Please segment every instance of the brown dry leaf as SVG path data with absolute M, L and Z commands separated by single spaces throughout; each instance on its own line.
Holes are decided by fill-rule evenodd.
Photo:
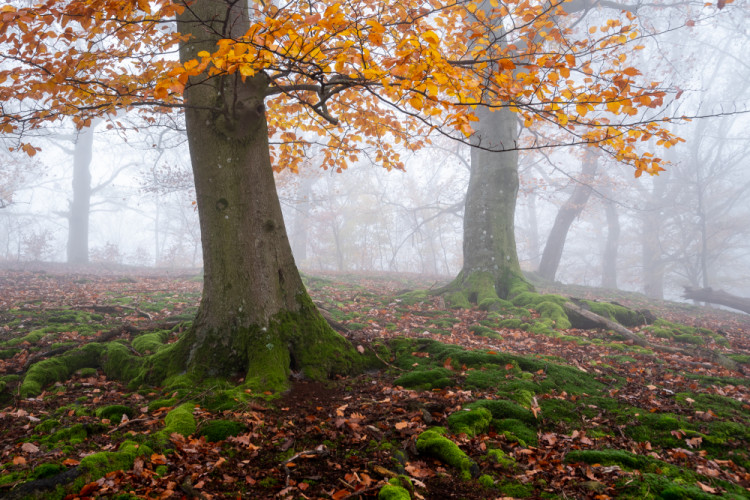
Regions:
M 345 489 L 342 489 L 337 491 L 331 497 L 335 500 L 340 500 L 350 495 L 350 491 Z
M 394 427 L 398 430 L 401 430 L 407 427 L 408 427 L 409 423 L 405 421 L 400 421 L 402 422 L 397 422 Z
M 12 462 L 13 462 L 14 465 L 25 465 L 26 463 L 26 459 L 22 456 L 19 455 L 14 457 Z
M 40 450 L 37 446 L 32 443 L 26 442 L 21 447 L 22 451 L 26 452 L 27 453 L 36 453 Z
M 696 484 L 705 492 L 709 493 L 714 494 L 717 492 L 717 488 L 712 487 L 708 485 L 704 484 L 699 481 L 696 481 Z
M 168 462 L 167 461 L 165 456 L 161 454 L 152 454 L 150 458 L 151 462 L 156 465 L 164 465 Z

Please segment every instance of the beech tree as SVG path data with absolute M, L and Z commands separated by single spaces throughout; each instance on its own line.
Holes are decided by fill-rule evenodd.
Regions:
M 80 0 L 47 0 L 28 8 L 10 4 L 0 7 L 0 133 L 20 135 L 16 148 L 32 155 L 38 147 L 23 138 L 26 131 L 68 118 L 85 128 L 98 116 L 113 121 L 117 110 L 140 110 L 146 114 L 184 111 L 201 229 L 205 275 L 203 295 L 194 324 L 175 345 L 152 360 L 154 377 L 186 371 L 197 378 L 242 376 L 250 387 L 284 388 L 291 369 L 315 378 L 351 370 L 359 361 L 355 350 L 326 324 L 308 297 L 293 260 L 272 175 L 274 168 L 297 170 L 310 148 L 322 146 L 325 165 L 338 170 L 365 156 L 388 169 L 404 168 L 395 145 L 416 149 L 427 143 L 430 134 L 442 133 L 473 143 L 478 152 L 512 160 L 522 145 L 515 141 L 489 141 L 471 128 L 480 114 L 492 125 L 515 129 L 514 116 L 527 126 L 548 122 L 570 132 L 565 142 L 593 144 L 634 167 L 637 174 L 661 171 L 660 160 L 637 146 L 652 138 L 659 145 L 671 146 L 679 140 L 638 109 L 660 107 L 666 95 L 657 83 L 642 81 L 621 47 L 638 42 L 636 25 L 610 19 L 580 38 L 557 22 L 566 13 L 559 2 L 439 0 L 296 1 L 278 7 L 272 3 L 225 0 L 168 1 Z M 497 19 L 508 20 L 508 26 L 498 27 Z

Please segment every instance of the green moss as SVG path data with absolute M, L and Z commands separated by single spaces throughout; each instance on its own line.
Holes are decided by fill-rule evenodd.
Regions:
M 88 438 L 89 432 L 88 433 L 89 427 L 83 424 L 74 424 L 73 426 L 59 430 L 44 440 L 51 445 L 61 441 L 71 445 L 76 445 L 82 443 Z
M 330 376 L 346 374 L 362 369 L 370 360 L 356 351 L 349 341 L 334 331 L 320 314 L 307 293 L 301 291 L 297 298 L 299 306 L 299 311 L 283 311 L 273 316 L 266 326 L 234 327 L 231 345 L 226 345 L 226 332 L 222 330 L 202 332 L 201 336 L 209 340 L 197 348 L 197 332 L 193 329 L 187 331 L 176 343 L 179 347 L 170 356 L 179 362 L 168 369 L 167 374 L 182 373 L 186 367 L 190 376 L 198 380 L 215 377 L 225 378 L 237 375 L 238 366 L 246 367 L 245 386 L 259 392 L 267 391 L 280 392 L 288 387 L 293 358 L 295 368 L 311 380 L 323 380 Z M 179 361 L 192 359 L 190 367 L 180 366 Z M 157 355 L 167 350 L 162 348 Z
M 518 498 L 526 498 L 534 495 L 534 487 L 530 484 L 525 484 L 515 481 L 506 480 L 504 481 L 500 481 L 495 484 L 495 488 L 505 497 Z
M 510 469 L 514 468 L 516 465 L 516 460 L 512 457 L 506 454 L 503 450 L 497 449 L 490 449 L 487 453 L 487 459 L 492 462 L 500 465 L 505 468 Z
M 416 444 L 417 450 L 421 453 L 435 458 L 457 469 L 460 473 L 462 478 L 468 479 L 478 474 L 478 467 L 454 442 L 444 436 L 445 429 L 437 427 L 423 432 L 419 436 Z
M 541 317 L 551 319 L 557 329 L 570 329 L 571 324 L 563 308 L 558 303 L 548 300 L 546 300 L 539 303 L 535 306 L 537 311 Z
M 467 298 L 465 293 L 458 291 L 454 292 L 450 292 L 445 295 L 445 301 L 448 307 L 455 309 L 467 309 L 471 308 L 471 304 Z
M 425 301 L 429 296 L 427 290 L 416 290 L 414 291 L 410 291 L 397 296 L 396 298 L 402 303 L 406 305 L 412 305 L 416 303 Z
M 430 370 L 416 370 L 405 374 L 395 380 L 394 384 L 409 388 L 427 390 L 434 388 L 442 388 L 447 387 L 453 384 L 451 371 L 444 368 L 437 368 Z
M 165 330 L 153 332 L 140 335 L 133 339 L 132 346 L 135 350 L 141 354 L 152 354 L 158 351 L 162 347 L 169 337 L 169 331 Z
M 533 406 L 533 402 L 534 394 L 532 391 L 525 389 L 519 389 L 510 393 L 509 397 L 524 407 L 529 409 Z
M 101 452 L 86 456 L 81 460 L 80 467 L 86 471 L 90 475 L 91 479 L 96 479 L 110 472 L 121 470 L 127 471 L 132 468 L 135 460 L 139 456 L 149 456 L 153 453 L 152 449 L 147 446 L 138 444 L 132 441 L 124 441 L 116 452 Z
M 46 336 L 49 332 L 45 329 L 39 329 L 30 332 L 26 335 L 22 337 L 11 339 L 7 341 L 0 343 L 0 346 L 7 347 L 13 347 L 21 344 L 25 342 L 33 344 L 37 342 Z
M 463 433 L 470 437 L 485 433 L 489 428 L 490 423 L 492 420 L 492 413 L 488 410 L 484 408 L 477 408 L 472 410 L 455 412 L 448 417 L 447 422 L 451 431 L 455 434 L 459 434 Z
M 400 486 L 394 485 L 390 483 L 386 483 L 380 490 L 378 494 L 378 500 L 410 500 L 411 498 L 408 490 Z
M 161 408 L 169 408 L 175 405 L 178 399 L 173 397 L 169 399 L 163 399 L 155 400 L 149 403 L 148 408 L 148 412 L 151 413 Z
M 54 382 L 67 380 L 76 370 L 87 367 L 94 368 L 100 365 L 100 357 L 104 349 L 103 344 L 89 343 L 81 348 L 62 355 L 46 359 L 32 365 L 28 371 L 19 389 L 20 397 L 31 397 L 40 394 L 45 386 Z
M 645 469 L 654 462 L 651 459 L 622 450 L 608 449 L 610 450 L 572 450 L 565 456 L 565 461 L 570 463 L 581 462 L 589 464 L 597 464 L 605 466 L 617 465 L 629 469 Z
M 492 488 L 495 486 L 495 482 L 491 475 L 483 474 L 477 480 L 479 484 L 486 488 Z
M 41 479 L 53 476 L 58 474 L 66 470 L 66 467 L 60 464 L 49 463 L 45 463 L 35 467 L 32 472 L 29 476 L 30 479 Z
M 469 331 L 475 335 L 490 338 L 501 338 L 500 334 L 496 331 L 490 328 L 488 328 L 479 324 L 474 324 L 469 327 Z
M 116 423 L 121 421 L 123 415 L 127 415 L 128 418 L 133 418 L 136 414 L 135 410 L 127 406 L 121 405 L 111 405 L 96 409 L 95 415 L 99 418 L 104 419 L 108 419 L 111 421 Z
M 524 323 L 523 320 L 515 318 L 511 318 L 500 321 L 497 325 L 501 328 L 514 329 L 520 329 Z
M 512 442 L 518 442 L 522 447 L 532 446 L 536 446 L 538 442 L 537 434 L 536 430 L 531 429 L 523 422 L 517 419 L 510 418 L 504 419 L 493 419 L 492 424 L 498 433 L 503 435 L 508 440 Z
M 676 335 L 673 338 L 674 341 L 680 343 L 698 345 L 703 345 L 706 341 L 701 337 L 696 335 L 684 334 Z
M 509 306 L 513 306 L 511 302 L 495 297 L 488 297 L 479 302 L 478 306 L 480 310 L 487 311 L 500 311 L 504 309 Z
M 13 349 L 0 350 L 0 359 L 8 359 L 12 358 L 16 354 L 22 350 L 17 348 L 11 348 Z
M 368 325 L 361 323 L 355 322 L 351 322 L 353 323 L 347 323 L 346 326 L 351 330 L 356 331 L 361 330 L 365 328 L 367 328 Z
M 214 420 L 202 425 L 198 434 L 200 436 L 205 436 L 208 442 L 217 442 L 222 441 L 231 436 L 236 436 L 243 432 L 246 428 L 243 424 L 235 421 L 223 420 Z
M 484 408 L 490 411 L 494 419 L 515 419 L 527 423 L 534 423 L 535 419 L 532 412 L 524 408 L 513 402 L 504 400 L 479 400 L 467 405 L 467 408 L 473 409 Z
M 36 426 L 34 428 L 35 432 L 40 433 L 45 433 L 49 432 L 54 429 L 60 427 L 61 424 L 59 420 L 55 419 L 46 419 Z
M 196 423 L 193 414 L 194 405 L 190 403 L 186 403 L 177 407 L 168 413 L 165 418 L 165 427 L 163 431 L 169 436 L 173 433 L 177 433 L 186 437 L 193 434 L 196 430 Z
M 646 323 L 644 316 L 638 312 L 617 304 L 597 302 L 585 300 L 584 303 L 588 305 L 589 309 L 596 314 L 617 322 L 626 327 L 633 327 L 642 325 Z
M 87 377 L 96 376 L 98 372 L 96 368 L 88 367 L 84 368 L 83 368 L 76 371 L 76 374 L 81 377 Z

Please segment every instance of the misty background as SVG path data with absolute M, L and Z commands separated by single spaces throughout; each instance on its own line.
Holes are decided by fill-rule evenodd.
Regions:
M 633 55 L 633 64 L 655 81 L 663 81 L 678 90 L 677 99 L 664 110 L 664 116 L 705 116 L 691 121 L 675 120 L 670 128 L 687 142 L 669 150 L 649 144 L 654 154 L 672 162 L 660 176 L 635 178 L 631 169 L 591 148 L 568 148 L 523 151 L 519 171 L 521 183 L 515 216 L 518 251 L 524 269 L 561 282 L 643 292 L 652 297 L 678 299 L 684 286 L 717 288 L 750 297 L 750 116 L 746 112 L 750 95 L 748 4 L 734 6 L 741 15 L 706 17 L 673 27 L 668 8 L 640 18 L 647 48 Z M 118 125 L 102 121 L 77 132 L 71 123 L 44 131 L 35 143 L 43 150 L 33 158 L 8 152 L 6 143 L 0 153 L 0 265 L 31 262 L 92 263 L 109 270 L 125 266 L 196 269 L 201 266 L 200 234 L 183 123 L 167 116 L 162 123 L 146 123 L 135 113 L 114 118 Z M 371 272 L 406 272 L 451 278 L 461 269 L 463 204 L 470 170 L 468 147 L 436 136 L 432 145 L 416 154 L 401 152 L 407 171 L 387 171 L 361 161 L 341 173 L 321 169 L 319 157 L 311 156 L 299 174 L 281 170 L 276 177 L 292 249 L 302 271 Z M 565 244 L 559 266 L 554 269 L 539 269 L 545 250 Z M 555 134 L 541 129 L 534 134 Z

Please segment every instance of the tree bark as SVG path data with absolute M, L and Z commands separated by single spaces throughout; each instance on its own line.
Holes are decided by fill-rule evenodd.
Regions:
M 569 198 L 559 210 L 545 246 L 538 272 L 541 277 L 550 281 L 554 281 L 564 248 L 566 237 L 572 223 L 582 212 L 592 192 L 590 184 L 593 180 L 597 167 L 597 161 L 593 153 L 587 152 L 585 155 L 580 178 Z
M 331 329 L 310 300 L 295 264 L 286 232 L 272 171 L 264 102 L 269 81 L 263 73 L 244 79 L 238 74 L 214 78 L 188 87 L 186 91 L 186 123 L 201 231 L 204 263 L 204 289 L 197 316 L 191 329 L 181 338 L 177 356 L 188 372 L 197 377 L 244 377 L 249 386 L 270 389 L 286 388 L 290 371 L 299 370 L 309 377 L 318 379 L 351 369 L 355 360 L 351 344 Z M 178 19 L 178 31 L 191 37 L 179 48 L 183 62 L 194 58 L 200 50 L 214 50 L 217 39 L 242 35 L 249 25 L 242 2 L 197 0 Z
M 89 260 L 89 224 L 91 191 L 91 179 L 90 166 L 92 157 L 94 130 L 95 124 L 77 131 L 74 150 L 73 169 L 73 179 L 72 183 L 73 195 L 68 214 L 67 264 L 87 264 Z
M 516 285 L 521 284 L 524 291 L 530 289 L 523 276 L 517 256 L 514 219 L 519 182 L 518 175 L 518 152 L 514 150 L 518 134 L 517 119 L 507 107 L 494 111 L 479 107 L 476 112 L 478 119 L 472 139 L 470 179 L 465 202 L 463 241 L 463 267 L 456 279 L 437 293 L 447 293 L 447 301 L 453 307 L 468 307 L 472 303 L 480 304 L 487 299 L 495 300 L 509 297 Z M 504 152 L 497 152 L 501 149 L 510 149 Z
M 715 290 L 711 288 L 703 288 L 685 287 L 683 295 L 684 298 L 696 301 L 712 303 L 726 306 L 750 314 L 750 298 L 733 295 L 721 290 Z

